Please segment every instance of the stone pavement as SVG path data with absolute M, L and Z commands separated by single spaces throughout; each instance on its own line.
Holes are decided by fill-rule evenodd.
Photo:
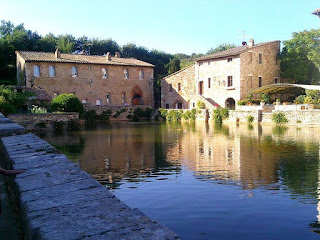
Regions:
M 25 129 L 21 126 L 15 123 L 11 120 L 7 118 L 2 114 L 0 112 L 0 136 L 9 136 L 15 134 L 23 134 L 25 131 Z
M 138 239 L 163 240 L 180 239 L 176 234 L 162 224 L 151 219 L 137 209 L 131 209 L 117 198 L 109 191 L 68 159 L 65 155 L 57 153 L 56 149 L 45 141 L 32 134 L 25 134 L 1 138 L 0 146 L 6 167 L 12 165 L 13 169 L 27 169 L 24 173 L 17 175 L 9 186 L 20 209 L 21 218 L 24 234 L 29 239 L 64 240 L 74 240 L 78 239 L 91 240 L 110 239 L 114 240 L 121 239 L 128 239 L 133 240 Z

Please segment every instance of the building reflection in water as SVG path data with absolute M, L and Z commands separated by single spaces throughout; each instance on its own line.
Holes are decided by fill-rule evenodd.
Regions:
M 319 213 L 320 211 L 320 189 L 319 144 L 320 128 L 315 128 L 281 127 L 255 125 L 249 128 L 245 125 L 234 125 L 222 126 L 202 123 L 170 124 L 145 124 L 113 123 L 106 127 L 60 136 L 47 135 L 43 137 L 68 156 L 78 160 L 82 169 L 91 174 L 102 183 L 108 184 L 112 188 L 117 188 L 117 183 L 121 181 L 149 181 L 151 177 L 155 177 L 164 174 L 178 174 L 182 171 L 192 172 L 198 181 L 210 181 L 225 184 L 232 184 L 249 191 L 248 196 L 253 197 L 255 189 L 262 188 L 269 190 L 284 191 L 289 193 L 292 198 L 317 204 Z M 320 213 L 317 220 L 309 225 L 316 233 L 320 224 Z

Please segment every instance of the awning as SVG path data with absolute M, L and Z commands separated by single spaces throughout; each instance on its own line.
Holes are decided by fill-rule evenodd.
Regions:
M 276 83 L 278 84 L 273 84 L 264 86 L 259 88 L 252 91 L 252 93 L 263 94 L 261 93 L 276 94 L 303 94 L 304 92 L 304 90 L 316 90 L 320 91 L 320 85 L 303 85 L 299 84 L 281 83 Z

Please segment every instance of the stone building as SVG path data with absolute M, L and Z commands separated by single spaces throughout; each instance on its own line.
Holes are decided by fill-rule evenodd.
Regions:
M 234 109 L 237 101 L 245 98 L 249 95 L 251 91 L 262 86 L 280 82 L 280 63 L 278 59 L 280 51 L 280 41 L 274 41 L 255 44 L 254 40 L 250 40 L 248 44 L 245 41 L 242 46 L 198 58 L 194 65 L 174 73 L 164 78 L 162 84 L 161 106 L 164 108 L 179 108 L 190 109 L 196 107 L 196 102 L 201 101 L 205 104 L 207 108 L 220 106 Z
M 34 87 L 40 87 L 53 97 L 60 94 L 67 93 L 72 93 L 78 96 L 82 103 L 90 105 L 108 105 L 110 106 L 145 105 L 153 107 L 153 91 L 154 65 L 132 58 L 121 58 L 119 52 L 112 58 L 109 52 L 104 56 L 100 56 L 69 54 L 62 54 L 57 49 L 55 53 L 43 52 L 21 51 L 16 51 L 17 61 L 17 80 L 19 86 Z

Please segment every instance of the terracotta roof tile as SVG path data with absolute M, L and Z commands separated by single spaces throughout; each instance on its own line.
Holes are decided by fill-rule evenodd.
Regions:
M 21 89 L 25 91 L 31 92 L 35 94 L 35 96 L 32 96 L 28 99 L 31 100 L 42 100 L 51 101 L 52 99 L 52 97 L 44 90 L 40 87 L 36 87 L 30 88 L 31 87 L 26 87 L 22 86 L 24 87 L 17 87 L 17 89 Z
M 223 51 L 219 52 L 209 55 L 201 57 L 196 59 L 196 61 L 200 61 L 204 60 L 213 59 L 224 57 L 237 55 L 241 53 L 246 51 L 255 47 L 258 47 L 263 45 L 268 44 L 275 42 L 280 42 L 278 41 L 270 41 L 268 42 L 261 43 L 255 44 L 255 45 L 251 47 L 247 45 L 237 47 Z
M 155 66 L 146 62 L 131 58 L 123 58 L 111 57 L 111 61 L 107 61 L 105 56 L 91 55 L 66 54 L 62 53 L 60 58 L 55 58 L 55 53 L 49 52 L 22 51 L 16 51 L 16 53 L 19 53 L 23 59 L 24 59 L 28 62 L 41 62 L 68 63 L 91 64 L 115 65 L 128 66 L 136 66 L 151 67 Z

